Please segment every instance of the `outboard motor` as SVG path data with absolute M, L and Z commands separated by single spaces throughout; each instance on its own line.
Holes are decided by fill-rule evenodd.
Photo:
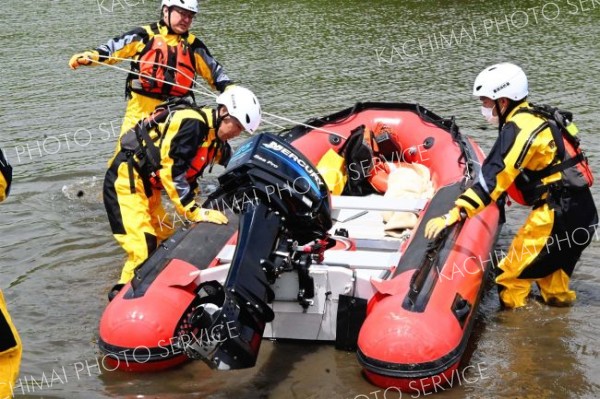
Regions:
M 266 322 L 273 321 L 274 314 L 268 304 L 274 299 L 274 293 L 270 286 L 281 272 L 297 269 L 299 276 L 298 302 L 304 307 L 315 290 L 307 271 L 315 252 L 299 249 L 301 245 L 317 240 L 312 247 L 324 251 L 328 231 L 332 225 L 329 192 L 326 185 L 314 166 L 301 154 L 287 143 L 272 134 L 262 134 L 253 137 L 243 144 L 232 157 L 224 174 L 219 177 L 220 186 L 202 206 L 221 210 L 228 208 L 240 214 L 240 220 L 237 245 L 224 286 L 214 280 L 200 284 L 198 305 L 186 323 L 193 338 L 181 336 L 180 344 L 188 356 L 205 361 L 210 367 L 218 369 L 237 369 L 255 366 Z

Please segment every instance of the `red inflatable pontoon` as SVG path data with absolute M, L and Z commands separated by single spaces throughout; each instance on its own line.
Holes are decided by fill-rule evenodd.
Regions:
M 254 321 L 236 326 L 252 325 L 253 336 L 224 350 L 256 354 L 261 342 L 256 337 L 333 341 L 340 349 L 355 349 L 367 379 L 381 387 L 395 386 L 407 392 L 428 391 L 451 380 L 465 352 L 486 277 L 492 266 L 491 255 L 500 228 L 498 207 L 492 205 L 475 217 L 445 230 L 433 243 L 423 238 L 426 221 L 446 213 L 460 194 L 473 183 L 483 159 L 481 148 L 460 133 L 453 119 L 443 119 L 418 105 L 389 103 L 358 103 L 353 107 L 300 125 L 274 136 L 255 137 L 239 148 L 220 181 L 222 191 L 234 185 L 232 176 L 241 163 L 260 165 L 260 176 L 294 169 L 308 178 L 315 197 L 302 197 L 299 203 L 314 207 L 311 214 L 291 205 L 295 214 L 308 218 L 292 227 L 287 216 L 280 222 L 290 244 L 282 247 L 283 238 L 255 233 L 250 227 L 238 230 L 238 217 L 231 212 L 229 225 L 198 224 L 182 229 L 167 241 L 136 271 L 136 276 L 107 307 L 100 324 L 100 347 L 114 367 L 132 371 L 165 369 L 186 360 L 190 352 L 199 353 L 210 366 L 221 369 L 253 366 L 252 356 L 242 365 L 214 358 L 220 347 L 209 339 L 200 351 L 198 320 L 208 314 L 202 285 L 215 280 L 233 296 L 232 270 L 245 256 L 237 239 L 266 250 L 258 259 L 267 265 L 260 290 L 251 295 L 269 304 L 269 311 L 251 312 Z M 429 170 L 434 197 L 394 200 L 376 193 L 381 189 L 381 165 L 422 164 Z M 330 149 L 345 158 L 347 181 L 343 195 L 331 197 L 331 211 L 326 203 L 320 204 L 317 217 L 315 201 L 327 197 L 321 177 L 312 169 Z M 386 236 L 381 211 L 414 213 L 417 223 L 399 236 Z M 295 238 L 301 226 L 319 218 L 319 224 L 301 238 Z M 244 312 L 244 303 L 224 300 L 239 312 Z M 268 209 L 271 197 L 259 196 Z M 267 163 L 282 162 L 270 171 Z M 240 227 L 250 218 L 240 216 Z M 205 206 L 216 204 L 210 197 Z M 248 270 L 253 265 L 244 265 L 240 270 Z M 261 302 L 252 305 L 259 310 Z

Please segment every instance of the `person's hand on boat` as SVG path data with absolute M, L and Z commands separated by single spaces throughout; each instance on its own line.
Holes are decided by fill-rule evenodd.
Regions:
M 218 224 L 228 224 L 228 218 L 221 212 L 217 210 L 202 208 L 198 207 L 188 215 L 188 219 L 192 222 L 208 222 Z
M 84 51 L 86 52 L 74 54 L 69 61 L 69 65 L 71 69 L 76 69 L 82 65 L 90 65 L 94 61 L 98 62 L 99 58 L 99 53 L 96 51 Z
M 453 225 L 462 219 L 461 216 L 461 211 L 459 207 L 454 207 L 446 214 L 442 216 L 431 219 L 427 224 L 425 228 L 425 237 L 428 239 L 435 239 L 439 235 L 441 231 L 448 227 Z

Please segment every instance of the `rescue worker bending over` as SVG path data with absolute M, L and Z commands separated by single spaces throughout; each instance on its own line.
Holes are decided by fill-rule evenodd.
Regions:
M 121 129 L 121 136 L 135 125 L 139 120 L 147 117 L 158 105 L 169 97 L 181 97 L 190 93 L 196 74 L 201 75 L 213 89 L 223 92 L 227 86 L 232 84 L 222 67 L 212 56 L 204 43 L 188 31 L 198 11 L 198 0 L 162 0 L 161 5 L 162 19 L 157 23 L 137 28 L 109 41 L 93 50 L 73 55 L 69 62 L 70 68 L 75 69 L 82 65 L 93 65 L 98 62 L 109 64 L 114 64 L 126 58 L 132 58 L 131 71 L 126 82 L 127 107 Z
M 0 289 L 0 398 L 7 398 L 12 397 L 14 384 L 18 376 L 22 351 L 22 347 L 20 338 L 8 312 L 2 291 Z M 5 159 L 0 149 L 0 201 L 3 201 L 9 194 L 12 177 L 12 168 Z
M 548 305 L 569 306 L 576 300 L 576 293 L 569 288 L 570 277 L 581 254 L 590 242 L 598 222 L 598 215 L 590 190 L 593 178 L 585 157 L 580 149 L 574 125 L 570 119 L 571 114 L 546 106 L 535 106 L 527 102 L 528 84 L 526 74 L 517 66 L 506 62 L 488 67 L 478 75 L 474 84 L 473 94 L 482 101 L 482 113 L 489 122 L 499 126 L 499 136 L 482 166 L 478 181 L 457 199 L 453 208 L 444 216 L 432 219 L 426 225 L 425 234 L 427 238 L 434 238 L 446 227 L 458 222 L 463 216 L 472 217 L 493 201 L 498 201 L 506 191 L 515 201 L 532 207 L 532 211 L 512 242 L 507 255 L 499 264 L 499 274 L 496 279 L 501 303 L 508 308 L 524 307 L 533 282 L 537 283 L 543 299 Z
M 230 151 L 228 140 L 237 137 L 245 130 L 252 134 L 258 128 L 261 118 L 260 105 L 254 94 L 246 88 L 236 86 L 217 97 L 217 109 L 196 107 L 180 99 L 178 103 L 159 108 L 148 118 L 142 121 L 121 138 L 121 148 L 106 173 L 103 192 L 104 202 L 113 235 L 128 254 L 119 282 L 108 296 L 114 296 L 122 286 L 133 278 L 135 268 L 147 259 L 158 243 L 171 235 L 173 228 L 161 203 L 161 189 L 165 190 L 179 215 L 191 222 L 208 222 L 223 224 L 229 222 L 223 213 L 215 210 L 201 208 L 194 202 L 198 189 L 197 178 L 202 175 L 205 169 L 215 163 L 226 164 Z

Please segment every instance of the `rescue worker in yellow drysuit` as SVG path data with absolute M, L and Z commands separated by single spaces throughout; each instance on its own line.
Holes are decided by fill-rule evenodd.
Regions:
M 548 305 L 569 306 L 576 300 L 576 293 L 569 288 L 570 277 L 581 254 L 594 235 L 599 218 L 589 187 L 592 183 L 593 177 L 581 150 L 575 151 L 570 143 L 577 140 L 570 132 L 569 121 L 560 121 L 565 128 L 561 129 L 556 117 L 549 118 L 538 112 L 541 108 L 527 103 L 528 85 L 525 73 L 515 64 L 503 63 L 494 65 L 481 72 L 475 80 L 473 92 L 482 102 L 482 113 L 489 122 L 499 126 L 499 136 L 482 166 L 478 181 L 458 198 L 447 215 L 429 220 L 425 232 L 426 238 L 434 238 L 446 227 L 458 222 L 463 216 L 472 217 L 493 201 L 497 201 L 506 191 L 516 201 L 532 207 L 532 211 L 511 244 L 507 256 L 498 264 L 500 274 L 496 278 L 501 303 L 507 308 L 524 307 L 533 282 L 537 283 L 543 299 Z
M 0 399 L 8 398 L 12 397 L 12 388 L 18 376 L 22 351 L 22 347 L 20 338 L 8 312 L 2 291 L 0 289 Z M 0 149 L 0 201 L 3 201 L 9 194 L 12 177 L 12 168 L 5 159 Z
M 131 71 L 126 83 L 126 94 L 129 99 L 121 129 L 121 136 L 130 129 L 140 120 L 148 116 L 161 103 L 169 97 L 181 97 L 188 94 L 193 85 L 193 79 L 196 74 L 201 75 L 212 88 L 222 92 L 232 83 L 220 64 L 213 58 L 206 46 L 202 41 L 189 32 L 193 20 L 198 10 L 198 0 L 162 0 L 161 5 L 162 19 L 157 23 L 137 28 L 109 41 L 94 50 L 75 54 L 70 58 L 69 65 L 73 70 L 82 65 L 94 65 L 98 62 L 109 64 L 114 64 L 126 58 L 132 58 Z M 118 144 L 115 155 L 119 150 Z
M 219 96 L 217 100 L 218 108 L 199 108 L 186 104 L 157 108 L 156 112 L 122 137 L 121 149 L 107 171 L 103 190 L 104 202 L 114 237 L 128 254 L 119 282 L 111 292 L 113 296 L 134 277 L 134 269 L 144 261 L 157 246 L 159 242 L 172 234 L 173 227 L 161 203 L 161 192 L 163 188 L 173 203 L 178 214 L 185 220 L 193 222 L 208 222 L 223 224 L 228 222 L 226 216 L 217 210 L 203 209 L 194 201 L 199 187 L 196 179 L 210 166 L 217 162 L 225 164 L 229 147 L 227 141 L 240 135 L 243 130 L 253 133 L 258 128 L 261 118 L 260 105 L 254 94 L 246 88 L 235 86 Z

